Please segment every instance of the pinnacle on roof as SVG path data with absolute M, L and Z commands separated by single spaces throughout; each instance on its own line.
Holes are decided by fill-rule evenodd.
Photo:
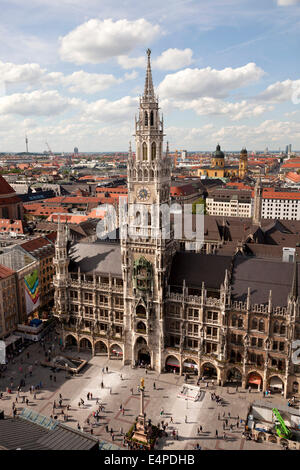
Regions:
M 147 64 L 146 76 L 145 81 L 144 94 L 143 98 L 148 101 L 155 98 L 152 78 L 151 65 L 150 56 L 152 51 L 148 48 L 146 52 L 148 57 Z
M 298 297 L 298 265 L 296 257 L 296 255 L 295 254 L 294 268 L 293 272 L 293 276 L 291 292 L 291 298 L 296 301 Z

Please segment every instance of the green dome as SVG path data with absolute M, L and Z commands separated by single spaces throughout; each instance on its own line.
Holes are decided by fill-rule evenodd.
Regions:
M 224 158 L 224 154 L 221 150 L 219 143 L 216 148 L 216 150 L 214 156 L 217 158 Z

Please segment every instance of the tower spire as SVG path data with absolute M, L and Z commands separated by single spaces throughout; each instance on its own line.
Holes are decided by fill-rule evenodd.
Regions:
M 151 65 L 150 56 L 152 51 L 148 48 L 146 52 L 148 57 L 147 62 L 147 66 L 145 82 L 144 93 L 143 99 L 146 101 L 150 101 L 154 99 L 155 98 L 152 78 Z

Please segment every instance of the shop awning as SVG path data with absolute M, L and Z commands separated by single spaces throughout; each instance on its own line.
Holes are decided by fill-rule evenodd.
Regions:
M 251 375 L 248 380 L 248 383 L 251 384 L 255 384 L 260 385 L 262 381 L 261 377 L 257 375 Z
M 167 366 L 178 367 L 180 366 L 178 359 L 174 358 L 176 357 L 172 357 L 168 359 L 166 363 Z
M 281 389 L 283 388 L 283 384 L 282 380 L 278 377 L 272 377 L 270 380 L 270 385 L 271 387 L 275 387 Z
M 185 367 L 191 368 L 195 368 L 198 369 L 198 368 L 197 364 L 186 362 L 184 362 L 183 365 Z

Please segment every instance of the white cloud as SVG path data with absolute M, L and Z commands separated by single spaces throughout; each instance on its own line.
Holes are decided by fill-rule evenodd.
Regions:
M 235 121 L 246 118 L 256 117 L 273 108 L 272 107 L 254 103 L 249 103 L 248 101 L 244 100 L 240 102 L 227 102 L 222 100 L 209 97 L 205 97 L 195 100 L 173 102 L 173 106 L 183 110 L 187 110 L 191 109 L 198 115 L 227 115 L 230 120 Z
M 99 74 L 87 73 L 82 70 L 73 73 L 70 75 L 63 77 L 61 81 L 72 93 L 81 92 L 88 94 L 92 94 L 106 89 L 114 85 L 121 83 L 123 79 L 118 79 L 111 74 Z
M 112 19 L 106 19 L 102 21 L 97 19 L 92 19 L 80 25 L 65 36 L 60 38 L 60 55 L 63 60 L 78 64 L 103 62 L 111 58 L 130 53 L 137 45 L 147 45 L 155 39 L 160 34 L 160 26 L 152 24 L 142 18 L 132 21 L 125 19 L 119 20 L 114 22 Z
M 281 82 L 279 81 L 269 86 L 259 95 L 258 94 L 257 100 L 262 100 L 271 102 L 276 103 L 287 101 L 293 101 L 293 97 L 295 97 L 297 93 L 300 94 L 300 80 L 292 80 L 288 79 Z
M 80 105 L 82 103 L 79 99 L 71 98 L 71 99 L 63 97 L 55 90 L 47 91 L 42 91 L 38 90 L 30 93 L 16 93 L 8 96 L 0 97 L 0 113 L 7 114 L 16 114 L 26 116 L 32 115 L 43 116 L 55 115 L 63 112 L 71 107 Z
M 22 65 L 7 62 L 7 63 L 0 61 L 0 76 L 2 81 L 8 84 L 26 83 L 33 83 L 41 79 L 46 73 L 46 69 L 42 69 L 38 63 L 20 64 Z
M 165 50 L 161 55 L 154 59 L 152 59 L 152 67 L 157 69 L 166 70 L 176 70 L 187 66 L 192 63 L 192 59 L 193 51 L 189 48 L 182 50 L 174 48 L 170 48 Z M 120 55 L 117 59 L 120 66 L 125 69 L 136 68 L 145 68 L 147 63 L 145 55 L 137 57 L 130 57 L 126 55 Z
M 247 65 L 233 69 L 234 68 L 227 68 L 220 70 L 213 69 L 209 67 L 201 69 L 196 69 L 187 68 L 172 74 L 167 74 L 159 86 L 158 90 L 161 97 L 177 99 L 196 99 L 200 97 L 207 96 L 222 98 L 228 95 L 231 90 L 245 86 L 260 79 L 264 75 L 264 71 L 254 63 L 248 63 Z
M 158 57 L 153 61 L 153 67 L 164 70 L 177 70 L 181 68 L 189 66 L 192 62 L 193 51 L 189 48 L 182 50 L 174 48 L 171 48 L 166 50 Z
M 122 55 L 117 58 L 118 63 L 121 67 L 125 69 L 138 68 L 145 68 L 146 66 L 146 55 L 134 58 L 130 57 L 126 55 Z
M 278 7 L 279 6 L 288 6 L 300 4 L 300 0 L 277 0 Z
M 115 101 L 110 101 L 106 99 L 101 99 L 91 103 L 85 105 L 84 109 L 84 113 L 82 117 L 84 121 L 88 120 L 93 121 L 97 120 L 103 122 L 114 121 L 116 122 L 132 120 L 133 114 L 137 109 L 138 103 L 138 98 L 133 98 L 129 96 L 127 96 Z

